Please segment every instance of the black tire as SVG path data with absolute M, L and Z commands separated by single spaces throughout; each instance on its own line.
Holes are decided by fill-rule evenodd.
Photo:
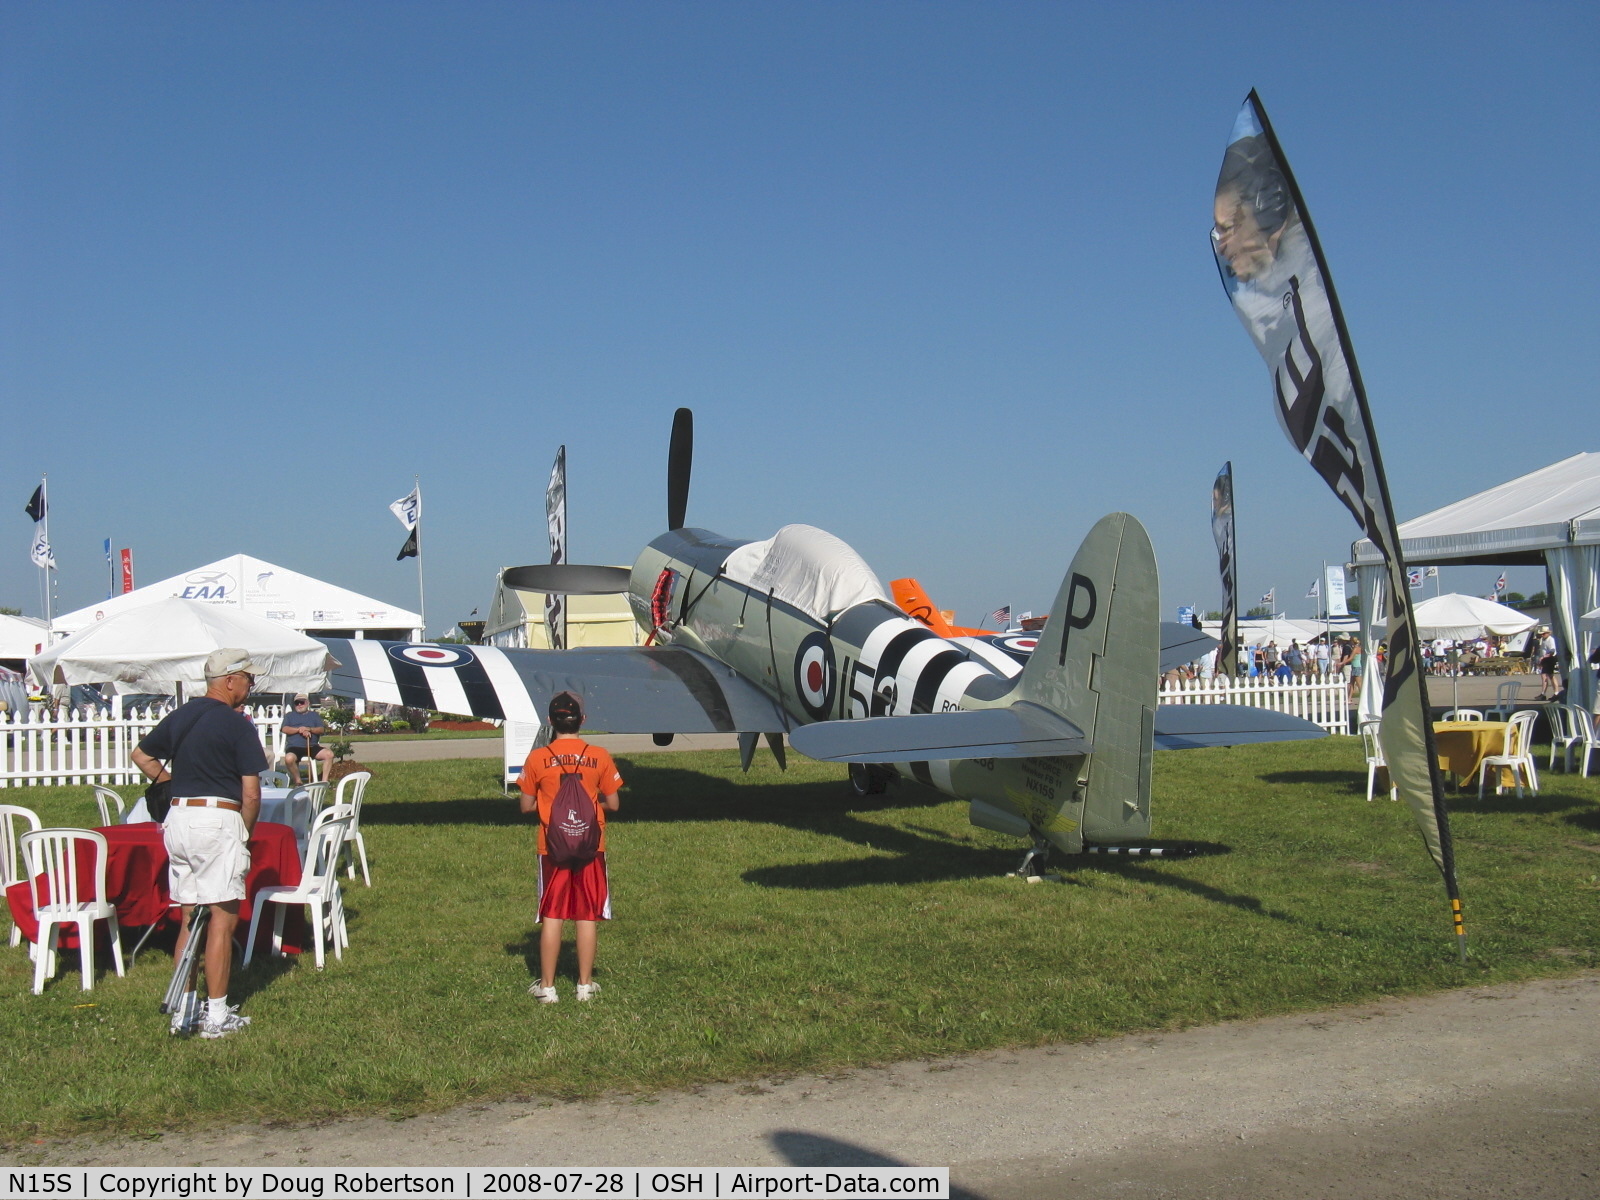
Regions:
M 872 764 L 850 763 L 848 769 L 850 786 L 855 795 L 862 797 L 882 794 L 887 790 L 888 777 L 878 768 Z

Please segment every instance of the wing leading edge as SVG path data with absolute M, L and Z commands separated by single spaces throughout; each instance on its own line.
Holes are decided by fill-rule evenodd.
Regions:
M 568 690 L 584 699 L 587 725 L 617 733 L 787 732 L 790 723 L 774 702 L 723 664 L 687 648 L 604 647 L 561 651 L 350 639 L 321 639 L 341 665 L 330 674 L 329 690 L 338 695 L 492 719 L 539 723 L 553 694 Z

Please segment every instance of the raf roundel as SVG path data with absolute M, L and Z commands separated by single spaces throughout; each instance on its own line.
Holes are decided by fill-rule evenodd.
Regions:
M 460 647 L 429 644 L 408 644 L 389 647 L 388 654 L 398 662 L 426 667 L 455 668 L 474 661 L 474 655 L 469 651 Z
M 821 720 L 827 717 L 834 701 L 836 681 L 836 670 L 830 641 L 825 633 L 817 631 L 807 636 L 801 644 L 795 659 L 795 683 L 797 696 L 806 712 L 815 719 Z

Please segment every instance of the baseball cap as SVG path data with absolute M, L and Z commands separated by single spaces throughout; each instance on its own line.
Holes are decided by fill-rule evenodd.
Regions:
M 205 675 L 208 680 L 220 678 L 233 673 L 246 673 L 253 676 L 259 674 L 260 670 L 245 650 L 234 648 L 222 648 L 212 652 L 207 658 L 205 666 Z
M 570 692 L 564 691 L 555 695 L 550 702 L 548 709 L 548 715 L 552 720 L 562 717 L 581 717 L 583 712 L 582 705 L 578 697 Z
M 309 698 L 308 694 L 301 692 L 303 693 L 298 693 L 293 696 L 293 702 L 305 701 L 309 702 Z

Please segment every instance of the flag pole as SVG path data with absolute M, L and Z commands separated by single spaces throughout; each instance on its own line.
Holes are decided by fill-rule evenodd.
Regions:
M 420 529 L 421 525 L 420 477 L 418 473 L 414 478 L 414 485 L 418 498 L 418 511 L 415 529 L 417 551 L 416 555 L 419 593 L 419 615 L 421 619 L 422 635 L 426 640 L 426 617 L 423 560 Z
M 47 564 L 43 569 L 44 573 L 45 607 L 47 630 L 47 642 L 53 639 L 53 589 L 51 585 L 50 569 Z M 45 473 L 42 477 L 41 485 L 43 489 L 43 509 L 42 520 L 45 544 L 50 547 L 49 557 L 53 557 L 53 547 L 49 535 L 49 510 L 47 481 L 49 476 Z

